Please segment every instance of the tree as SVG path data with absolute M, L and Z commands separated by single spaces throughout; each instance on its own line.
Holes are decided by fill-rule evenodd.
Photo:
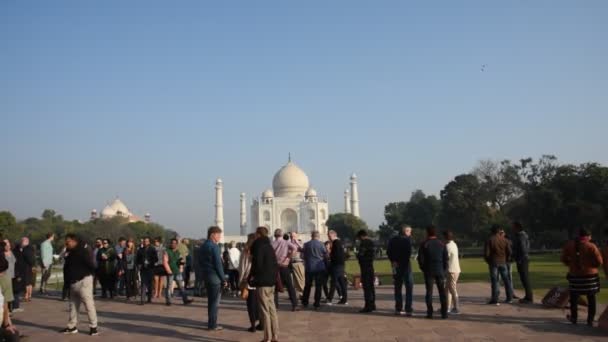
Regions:
M 9 211 L 0 211 L 0 233 L 3 238 L 9 239 L 9 241 L 15 241 L 23 232 L 23 225 L 18 224 L 13 214 Z
M 346 241 L 348 240 L 351 242 L 355 241 L 356 233 L 360 230 L 368 230 L 368 226 L 364 221 L 357 217 L 351 214 L 345 213 L 338 213 L 336 214 L 331 214 L 328 218 L 326 224 L 330 230 L 336 231 L 339 237 Z
M 385 244 L 393 237 L 397 234 L 397 231 L 392 227 L 386 223 L 382 223 L 379 227 L 377 234 L 380 242 Z
M 405 212 L 404 216 L 406 223 L 410 224 L 413 228 L 421 229 L 427 226 L 427 225 L 436 223 L 437 216 L 440 210 L 440 201 L 434 195 L 426 196 L 423 191 L 417 190 L 412 193 L 410 200 L 405 207 Z
M 456 177 L 444 187 L 440 194 L 441 198 L 441 211 L 439 217 L 440 225 L 470 238 L 481 238 L 482 231 L 488 225 L 491 214 L 485 192 L 477 177 L 471 174 L 463 174 Z
M 394 202 L 386 205 L 384 214 L 387 225 L 398 232 L 403 224 L 408 224 L 415 228 L 423 228 L 430 224 L 436 223 L 437 216 L 440 210 L 440 201 L 434 196 L 426 196 L 422 190 L 417 190 L 412 193 L 409 202 Z
M 0 229 L 3 230 L 10 228 L 15 226 L 17 222 L 13 214 L 9 211 L 0 211 Z
M 518 171 L 518 167 L 514 165 L 508 160 L 504 160 L 499 163 L 492 160 L 487 159 L 479 161 L 477 166 L 473 169 L 472 174 L 476 176 L 481 184 L 484 194 L 494 209 L 500 210 L 508 203 L 521 195 L 522 191 L 521 187 L 522 183 L 520 175 Z

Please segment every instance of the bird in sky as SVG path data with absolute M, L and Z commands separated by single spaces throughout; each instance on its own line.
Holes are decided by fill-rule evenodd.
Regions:
M 483 64 L 481 67 L 480 71 L 483 72 L 485 72 L 485 70 L 487 66 L 487 64 Z

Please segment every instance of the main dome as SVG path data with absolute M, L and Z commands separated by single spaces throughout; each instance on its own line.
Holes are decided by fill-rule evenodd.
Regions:
M 290 161 L 285 165 L 274 175 L 273 182 L 273 192 L 276 197 L 303 197 L 309 188 L 309 180 L 305 172 L 292 162 Z
M 128 209 L 120 199 L 116 198 L 110 206 L 110 207 L 116 214 L 120 213 L 123 216 L 129 216 L 130 214 L 129 210 Z

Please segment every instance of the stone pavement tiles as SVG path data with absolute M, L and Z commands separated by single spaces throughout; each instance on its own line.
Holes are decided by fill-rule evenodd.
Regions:
M 361 314 L 357 312 L 362 305 L 362 290 L 349 291 L 349 306 L 322 306 L 321 311 L 305 310 L 291 313 L 286 294 L 281 294 L 279 317 L 280 323 L 280 341 L 438 341 L 578 341 L 608 341 L 608 336 L 597 328 L 590 328 L 584 325 L 572 326 L 566 322 L 564 310 L 549 310 L 537 305 L 503 304 L 497 307 L 485 305 L 489 291 L 489 283 L 460 284 L 462 315 L 452 315 L 446 320 L 425 320 L 424 288 L 416 285 L 414 292 L 414 317 L 395 316 L 392 286 L 377 287 L 377 300 L 378 312 L 371 314 Z M 67 303 L 59 301 L 56 297 L 36 297 L 29 303 L 24 303 L 25 312 L 14 314 L 13 321 L 27 337 L 26 341 L 88 341 L 99 339 L 112 342 L 125 341 L 203 341 L 216 342 L 239 341 L 260 341 L 263 337 L 262 332 L 250 333 L 245 330 L 249 325 L 244 301 L 237 298 L 222 298 L 219 323 L 226 329 L 220 332 L 210 332 L 206 330 L 206 299 L 196 298 L 191 306 L 183 306 L 176 298 L 170 307 L 164 305 L 164 300 L 142 306 L 120 300 L 114 301 L 97 300 L 100 336 L 89 337 L 85 311 L 80 314 L 79 334 L 66 336 L 57 332 L 66 325 L 67 317 Z M 579 316 L 584 323 L 586 313 L 581 312 Z

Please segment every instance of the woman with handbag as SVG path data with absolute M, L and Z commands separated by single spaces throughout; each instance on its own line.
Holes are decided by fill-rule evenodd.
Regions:
M 251 254 L 251 247 L 256 238 L 256 234 L 252 233 L 248 235 L 248 238 L 246 244 L 242 253 L 241 253 L 238 272 L 239 272 L 239 288 L 241 292 L 241 298 L 246 300 L 249 319 L 251 325 L 248 331 L 253 333 L 257 330 L 263 330 L 261 323 L 256 325 L 256 323 L 260 320 L 259 315 L 259 310 L 258 299 L 255 287 L 250 286 L 249 279 L 251 268 L 252 255 Z

